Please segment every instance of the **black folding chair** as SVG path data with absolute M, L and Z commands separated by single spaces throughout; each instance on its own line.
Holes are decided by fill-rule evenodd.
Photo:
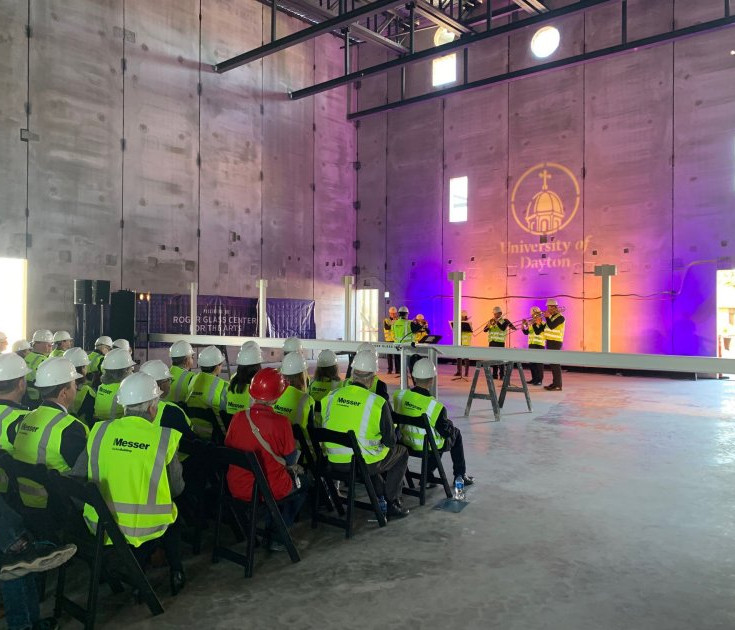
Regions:
M 48 482 L 49 495 L 55 497 L 69 506 L 70 516 L 65 522 L 64 541 L 77 544 L 77 553 L 75 557 L 87 563 L 90 569 L 90 575 L 87 590 L 86 608 L 79 605 L 65 594 L 67 564 L 59 569 L 54 615 L 58 617 L 65 611 L 84 624 L 85 630 L 94 628 L 97 612 L 99 585 L 103 577 L 115 593 L 123 590 L 121 582 L 128 584 L 139 593 L 139 599 L 147 605 L 152 615 L 158 615 L 165 612 L 160 602 L 98 489 L 93 483 L 62 476 L 56 471 L 50 471 Z M 90 504 L 98 514 L 97 533 L 91 534 L 84 523 L 82 515 L 84 504 Z M 106 545 L 106 540 L 112 544 Z
M 409 456 L 421 459 L 421 472 L 417 473 L 407 469 L 405 476 L 408 486 L 403 488 L 403 494 L 419 497 L 420 505 L 425 505 L 427 484 L 432 483 L 442 484 L 448 499 L 453 496 L 441 459 L 441 453 L 438 449 L 428 416 L 424 414 L 418 417 L 413 417 L 393 412 L 393 420 L 398 427 L 407 426 L 423 429 L 425 434 L 421 451 L 416 451 L 408 448 Z M 430 455 L 434 456 L 439 477 L 428 473 Z M 415 487 L 414 480 L 419 480 L 419 488 Z
M 387 523 L 386 517 L 381 510 L 374 487 L 354 431 L 344 433 L 311 426 L 309 432 L 316 454 L 316 491 L 312 500 L 312 527 L 316 529 L 318 522 L 324 522 L 344 529 L 346 538 L 352 538 L 354 507 L 373 511 L 380 527 L 384 527 Z M 325 443 L 332 443 L 353 450 L 348 469 L 340 470 L 330 464 L 321 447 Z M 332 500 L 341 518 L 319 512 L 318 507 L 323 493 L 327 493 L 327 498 Z M 355 485 L 358 482 L 364 483 L 370 502 L 359 501 L 355 499 Z M 347 487 L 347 499 L 341 498 L 336 489 L 335 480 L 343 481 Z M 346 505 L 346 516 L 344 513 L 343 504 Z
M 209 424 L 212 428 L 211 441 L 215 444 L 220 445 L 224 444 L 225 434 L 223 430 L 223 425 L 214 410 L 209 408 L 188 407 L 188 415 L 192 422 L 196 419 Z M 196 424 L 193 429 L 196 433 Z
M 299 562 L 301 558 L 288 530 L 268 484 L 264 473 L 254 453 L 219 446 L 214 451 L 214 457 L 221 474 L 214 533 L 214 545 L 211 559 L 215 563 L 224 558 L 244 567 L 246 577 L 252 577 L 259 516 L 265 512 L 269 514 L 276 531 L 286 548 L 293 563 Z M 221 544 L 221 527 L 225 508 L 229 511 L 239 523 L 238 507 L 243 507 L 248 517 L 246 528 L 242 528 L 247 537 L 247 548 L 245 556 Z M 226 474 L 230 466 L 235 466 L 251 472 L 255 479 L 252 498 L 248 502 L 237 499 L 231 495 L 227 487 Z

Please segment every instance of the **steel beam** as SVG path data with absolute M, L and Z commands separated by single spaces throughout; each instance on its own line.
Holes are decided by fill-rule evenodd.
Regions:
M 538 0 L 514 0 L 512 1 L 522 9 L 533 15 L 547 12 L 548 8 L 544 4 Z
M 364 17 L 399 6 L 406 4 L 406 0 L 377 0 L 359 8 L 331 18 L 325 21 L 269 43 L 224 61 L 213 66 L 214 72 L 223 73 L 265 57 L 298 44 L 350 25 Z
M 288 93 L 291 99 L 296 100 L 329 90 L 362 79 L 429 58 L 443 56 L 462 48 L 469 43 L 465 40 L 459 40 L 424 50 L 380 64 L 356 71 L 344 76 L 335 78 L 303 89 Z M 472 36 L 470 43 L 476 43 L 493 37 L 497 37 L 532 26 L 545 23 L 557 18 L 582 11 L 596 6 L 613 2 L 620 2 L 620 0 L 580 0 L 579 2 L 516 22 L 495 28 Z
M 635 50 L 650 48 L 676 40 L 694 36 L 703 33 L 730 27 L 735 25 L 735 16 L 730 16 L 706 22 L 629 42 L 547 63 L 482 79 L 391 103 L 348 114 L 347 119 L 352 120 L 409 105 L 451 95 L 460 92 L 521 79 L 529 76 L 586 63 L 599 59 L 629 52 Z M 477 41 L 474 37 L 470 43 Z
M 463 35 L 474 33 L 472 29 L 444 13 L 444 12 L 422 0 L 415 0 L 415 11 L 422 15 L 435 24 L 439 26 Z

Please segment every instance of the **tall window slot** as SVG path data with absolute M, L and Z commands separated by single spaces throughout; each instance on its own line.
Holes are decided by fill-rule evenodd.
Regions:
M 456 53 L 434 59 L 432 63 L 432 86 L 436 87 L 455 82 L 457 77 L 457 68 Z
M 468 215 L 468 176 L 451 178 L 449 184 L 449 222 L 466 222 Z

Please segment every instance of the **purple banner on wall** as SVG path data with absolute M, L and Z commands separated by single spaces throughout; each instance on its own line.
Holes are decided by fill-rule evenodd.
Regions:
M 257 316 L 257 298 L 199 295 L 197 301 L 197 334 L 202 335 L 235 336 L 257 336 L 258 327 Z M 267 335 L 271 337 L 297 336 L 301 338 L 315 338 L 314 301 L 293 299 L 267 299 Z M 190 334 L 190 299 L 189 295 L 152 294 L 149 305 L 150 310 L 149 329 L 150 333 L 183 334 Z

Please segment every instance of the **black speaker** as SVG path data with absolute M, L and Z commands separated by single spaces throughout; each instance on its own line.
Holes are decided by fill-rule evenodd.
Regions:
M 105 305 L 110 304 L 110 281 L 102 280 L 92 281 L 92 303 L 96 305 Z
M 135 333 L 135 324 L 136 294 L 135 292 L 123 290 L 111 293 L 110 320 L 110 335 L 114 340 L 121 338 L 127 339 L 132 347 L 134 345 Z
M 74 304 L 93 304 L 92 298 L 93 298 L 93 280 L 74 279 Z

